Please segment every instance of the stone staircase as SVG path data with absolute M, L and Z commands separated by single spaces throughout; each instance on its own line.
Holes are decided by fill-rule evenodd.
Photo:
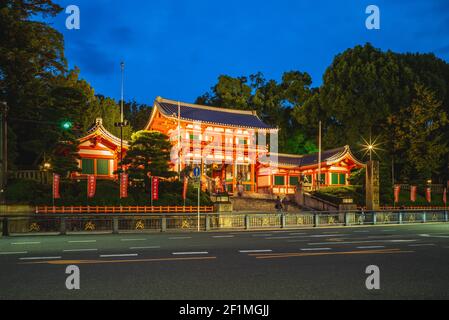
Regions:
M 276 200 L 277 196 L 270 195 L 251 193 L 246 193 L 240 197 L 236 196 L 230 197 L 230 200 L 233 206 L 233 211 L 251 211 L 272 212 L 276 212 L 275 205 Z M 288 211 L 295 212 L 301 211 L 300 207 L 293 201 L 290 201 L 288 208 Z

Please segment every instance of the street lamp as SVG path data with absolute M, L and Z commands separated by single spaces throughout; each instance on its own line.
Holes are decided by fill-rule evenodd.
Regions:
M 379 156 L 376 151 L 379 150 L 383 150 L 378 146 L 382 144 L 377 142 L 378 138 L 378 137 L 373 140 L 372 140 L 370 136 L 369 141 L 368 141 L 362 137 L 364 143 L 362 145 L 361 143 L 362 149 L 364 152 L 363 156 L 369 154 L 369 160 L 372 161 L 372 155 L 373 153 Z

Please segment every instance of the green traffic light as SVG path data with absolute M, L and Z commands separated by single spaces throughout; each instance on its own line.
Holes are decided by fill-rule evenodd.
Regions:
M 62 128 L 65 130 L 67 130 L 71 128 L 72 127 L 72 123 L 70 121 L 66 121 L 62 123 Z

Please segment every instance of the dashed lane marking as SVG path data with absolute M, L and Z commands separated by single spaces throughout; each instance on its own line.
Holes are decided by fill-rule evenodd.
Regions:
M 62 251 L 65 252 L 85 252 L 98 251 L 98 249 L 94 248 L 89 249 L 87 248 L 85 249 L 66 249 Z
M 21 260 L 48 260 L 61 259 L 61 256 L 55 256 L 53 257 L 24 257 L 18 258 Z
M 131 259 L 109 260 L 56 260 L 44 261 L 24 262 L 21 264 L 39 264 L 62 265 L 69 265 L 76 264 L 74 265 L 87 264 L 100 264 L 123 263 L 131 263 L 154 262 L 172 262 L 181 261 L 204 260 L 213 260 L 218 257 L 212 256 L 203 256 L 201 257 L 182 257 L 160 258 L 138 259 Z
M 177 240 L 186 239 L 190 239 L 193 237 L 170 237 L 167 239 L 172 240 Z
M 415 244 L 407 245 L 411 247 L 415 247 L 430 246 L 434 246 L 436 245 L 432 243 L 429 243 L 425 244 Z
M 25 251 L 20 251 L 22 252 L 0 252 L 0 255 L 13 255 L 22 254 L 26 254 L 29 252 Z
M 208 254 L 208 252 L 206 251 L 200 251 L 196 252 L 174 252 L 171 254 L 176 255 L 195 255 Z
M 108 254 L 100 255 L 100 258 L 104 258 L 117 257 L 129 257 L 138 256 L 138 254 L 136 253 L 132 253 L 128 254 Z
M 14 242 L 10 244 L 14 245 L 30 245 L 39 244 L 42 242 Z

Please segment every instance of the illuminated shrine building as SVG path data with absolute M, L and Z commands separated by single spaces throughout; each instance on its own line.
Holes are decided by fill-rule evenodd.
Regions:
M 278 129 L 265 124 L 254 111 L 246 111 L 204 106 L 169 100 L 158 97 L 155 101 L 151 116 L 144 129 L 158 131 L 167 135 L 172 143 L 171 162 L 172 170 L 181 171 L 187 167 L 200 166 L 202 174 L 202 186 L 214 192 L 226 190 L 236 195 L 237 191 L 282 194 L 293 194 L 302 180 L 305 189 L 314 189 L 318 182 L 318 154 L 300 155 L 290 155 L 277 153 L 277 139 Z M 111 135 L 102 125 L 98 119 L 96 124 L 81 141 L 80 156 L 81 177 L 85 174 L 97 174 L 99 178 L 113 178 L 113 171 L 117 168 L 120 151 L 120 139 Z M 352 169 L 365 166 L 354 157 L 349 147 L 347 146 L 321 152 L 321 186 L 331 185 L 338 186 L 348 184 L 348 177 Z M 107 169 L 105 159 L 109 160 Z M 129 145 L 124 144 L 124 150 Z
M 116 179 L 116 175 L 114 173 L 118 168 L 120 160 L 121 147 L 121 143 L 120 139 L 109 132 L 103 125 L 101 118 L 97 118 L 93 126 L 88 130 L 87 135 L 79 139 L 79 157 L 78 161 L 80 172 L 72 173 L 72 178 L 85 178 L 90 174 L 96 175 L 98 179 Z M 123 141 L 123 154 L 125 154 L 128 145 L 127 141 Z

